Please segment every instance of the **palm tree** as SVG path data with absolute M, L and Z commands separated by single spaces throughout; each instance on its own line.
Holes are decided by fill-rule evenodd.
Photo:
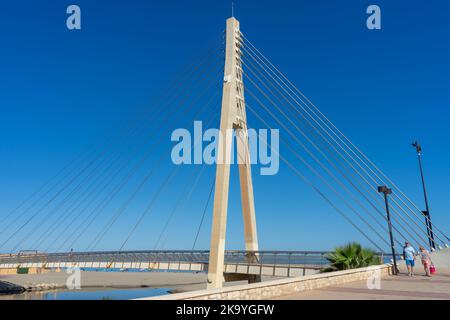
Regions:
M 371 265 L 375 265 L 380 263 L 380 259 L 373 250 L 367 248 L 363 248 L 359 243 L 353 242 L 341 247 L 335 248 L 333 252 L 327 254 L 325 257 L 330 263 L 330 266 L 322 270 L 322 272 L 329 272 L 333 271 L 344 270 L 366 267 Z

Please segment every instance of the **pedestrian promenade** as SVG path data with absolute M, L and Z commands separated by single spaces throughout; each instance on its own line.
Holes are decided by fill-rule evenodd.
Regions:
M 450 273 L 441 274 L 437 274 L 431 277 L 427 277 L 423 275 L 422 270 L 416 272 L 415 276 L 409 277 L 406 273 L 402 273 L 396 276 L 392 275 L 381 278 L 379 289 L 370 289 L 366 281 L 357 281 L 337 286 L 331 286 L 318 289 L 300 292 L 275 298 L 279 300 L 379 300 L 428 299 L 441 299 L 450 300 Z

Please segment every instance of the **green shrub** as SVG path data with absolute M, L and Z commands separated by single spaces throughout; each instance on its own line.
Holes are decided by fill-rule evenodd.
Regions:
M 359 243 L 353 242 L 343 246 L 335 248 L 334 251 L 326 255 L 325 258 L 330 262 L 330 266 L 322 270 L 322 272 L 327 272 L 352 269 L 366 267 L 372 265 L 380 264 L 380 259 L 373 250 L 367 248 L 363 248 Z

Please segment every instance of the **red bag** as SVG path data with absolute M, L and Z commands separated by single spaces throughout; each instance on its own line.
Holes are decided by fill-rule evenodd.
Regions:
M 435 274 L 436 273 L 436 269 L 434 265 L 431 265 L 430 268 L 430 272 L 431 274 Z

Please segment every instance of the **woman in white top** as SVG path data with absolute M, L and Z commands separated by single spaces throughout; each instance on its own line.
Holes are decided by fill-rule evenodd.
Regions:
M 422 264 L 423 264 L 426 275 L 426 276 L 431 277 L 430 269 L 431 263 L 431 259 L 429 253 L 425 248 L 421 246 L 419 249 L 419 253 L 421 260 Z

